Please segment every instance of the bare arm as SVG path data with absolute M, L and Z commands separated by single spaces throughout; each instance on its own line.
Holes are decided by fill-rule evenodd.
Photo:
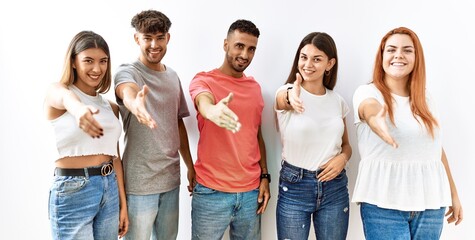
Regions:
M 180 139 L 180 154 L 187 168 L 187 177 L 189 184 L 187 187 L 190 194 L 193 190 L 193 189 L 196 184 L 196 175 L 189 147 L 189 143 L 188 139 L 187 132 L 183 119 L 179 119 L 178 122 L 179 131 Z
M 124 104 L 129 111 L 134 115 L 135 115 L 140 123 L 145 125 L 152 129 L 156 127 L 157 125 L 147 110 L 145 105 L 146 99 L 146 95 L 148 94 L 149 90 L 147 86 L 145 86 L 141 89 L 134 83 L 123 83 L 119 85 L 115 89 L 116 94 L 119 98 L 123 100 Z
M 50 86 L 47 92 L 44 104 L 45 111 L 47 119 L 51 120 L 56 118 L 62 115 L 67 111 L 73 115 L 76 119 L 78 125 L 81 129 L 92 137 L 99 137 L 103 135 L 103 131 L 102 127 L 95 119 L 93 115 L 98 113 L 100 111 L 92 106 L 86 105 L 80 101 L 79 97 L 75 93 L 70 90 L 63 84 L 59 83 L 55 83 Z
M 237 115 L 227 106 L 232 99 L 233 94 L 231 93 L 226 97 L 222 99 L 217 103 L 215 104 L 213 95 L 209 92 L 202 92 L 195 97 L 195 103 L 200 114 L 206 119 L 210 120 L 218 126 L 229 130 L 234 133 L 240 130 L 241 124 L 239 123 Z
M 384 141 L 395 148 L 399 147 L 397 143 L 390 134 L 388 128 L 386 121 L 387 109 L 386 107 L 381 105 L 377 100 L 372 98 L 368 98 L 361 103 L 358 108 L 358 112 L 360 119 L 366 122 L 370 127 L 375 134 L 376 134 Z
M 447 222 L 450 223 L 455 222 L 455 225 L 458 225 L 463 219 L 463 211 L 462 206 L 459 199 L 457 190 L 452 176 L 447 158 L 444 149 L 442 149 L 442 157 L 441 159 L 445 168 L 449 182 L 450 186 L 452 201 L 452 206 L 449 207 L 449 209 L 445 215 L 446 216 L 450 216 L 447 218 Z
M 267 178 L 263 178 L 260 182 L 258 199 L 259 207 L 257 211 L 257 214 L 261 214 L 265 212 L 269 200 L 271 196 L 270 194 L 269 181 Z M 262 136 L 261 127 L 259 127 L 257 138 L 258 141 L 261 158 L 259 162 L 259 164 L 261 168 L 261 173 L 266 174 L 268 173 L 266 157 L 266 152 L 265 143 Z

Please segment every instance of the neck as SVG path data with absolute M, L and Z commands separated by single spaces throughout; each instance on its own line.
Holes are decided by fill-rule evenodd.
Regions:
M 409 90 L 407 86 L 408 79 L 407 78 L 403 79 L 395 79 L 386 77 L 385 80 L 385 82 L 388 88 L 390 89 L 391 93 L 401 96 L 405 97 L 409 96 Z
M 316 82 L 311 82 L 303 81 L 302 83 L 302 87 L 307 91 L 315 95 L 323 95 L 326 93 L 326 89 L 323 85 L 322 81 Z
M 218 68 L 220 72 L 221 72 L 226 75 L 236 78 L 241 78 L 243 76 L 243 72 L 238 72 L 229 67 L 228 67 L 223 64 L 223 65 Z

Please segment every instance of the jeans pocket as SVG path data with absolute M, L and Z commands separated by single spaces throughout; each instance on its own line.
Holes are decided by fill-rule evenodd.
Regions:
M 332 180 L 340 180 L 346 177 L 346 169 L 344 169 Z
M 301 176 L 300 172 L 283 166 L 281 170 L 280 171 L 280 179 L 283 181 L 291 183 L 296 183 L 300 181 L 301 180 Z
M 193 194 L 212 194 L 216 192 L 215 190 L 204 186 L 198 183 L 197 183 L 194 188 L 193 190 Z
M 63 177 L 57 177 L 57 178 L 54 183 L 53 187 L 57 194 L 61 196 L 64 196 L 69 195 L 75 193 L 79 191 L 85 187 L 88 181 L 85 177 L 69 176 L 65 176 Z

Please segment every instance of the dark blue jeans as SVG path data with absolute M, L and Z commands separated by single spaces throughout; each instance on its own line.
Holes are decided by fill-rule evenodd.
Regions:
M 348 181 L 345 169 L 333 180 L 326 182 L 320 182 L 316 177 L 318 171 L 310 171 L 291 165 L 284 161 L 280 172 L 279 187 L 276 215 L 278 239 L 307 240 L 309 235 L 310 226 L 312 218 L 317 240 L 345 240 L 347 234 L 349 214 L 349 197 L 347 185 Z

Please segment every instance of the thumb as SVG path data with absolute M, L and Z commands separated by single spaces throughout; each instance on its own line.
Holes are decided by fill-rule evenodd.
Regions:
M 296 79 L 295 84 L 298 84 L 300 87 L 300 83 L 301 84 L 303 80 L 301 74 L 297 72 L 296 75 Z
M 228 105 L 231 101 L 233 97 L 233 93 L 231 93 L 233 92 L 229 93 L 229 95 L 221 100 L 222 103 L 226 105 Z
M 99 113 L 99 109 L 96 108 L 91 106 L 88 106 L 89 111 L 93 114 L 98 114 Z

